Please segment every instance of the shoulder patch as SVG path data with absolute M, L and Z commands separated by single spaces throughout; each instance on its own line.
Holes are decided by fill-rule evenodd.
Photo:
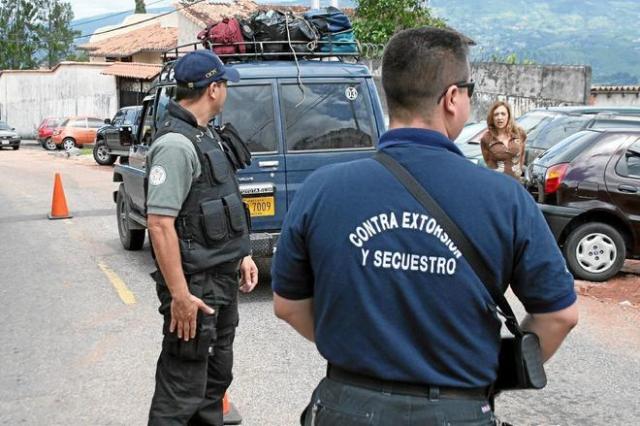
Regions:
M 163 184 L 166 180 L 167 175 L 165 169 L 161 166 L 157 165 L 152 167 L 149 176 L 149 184 L 156 186 Z

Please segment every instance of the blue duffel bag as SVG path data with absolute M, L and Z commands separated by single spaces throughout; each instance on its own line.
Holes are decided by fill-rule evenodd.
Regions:
M 350 53 L 358 53 L 358 48 L 354 34 L 352 30 L 348 30 L 340 32 L 322 35 L 319 40 L 319 51 L 327 53 L 327 52 L 339 54 Z
M 352 25 L 348 17 L 340 10 L 334 7 L 331 6 L 319 9 L 314 9 L 307 11 L 303 17 L 313 24 L 321 34 L 330 33 L 339 33 L 343 31 L 352 29 Z

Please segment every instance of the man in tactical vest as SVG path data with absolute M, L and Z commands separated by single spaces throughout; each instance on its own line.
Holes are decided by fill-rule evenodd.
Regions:
M 238 82 L 238 71 L 224 65 L 216 55 L 207 51 L 194 51 L 178 60 L 173 71 L 177 85 L 176 101 L 169 102 L 167 115 L 159 125 L 147 157 L 147 223 L 158 270 L 153 273 L 161 305 L 159 311 L 164 317 L 162 350 L 157 364 L 156 385 L 149 416 L 149 425 L 223 425 L 222 398 L 232 380 L 233 342 L 238 321 L 237 293 L 239 289 L 244 292 L 252 291 L 258 280 L 258 271 L 250 256 L 249 221 L 235 175 L 237 159 L 216 133 L 208 129 L 208 124 L 222 109 L 227 95 L 227 81 Z

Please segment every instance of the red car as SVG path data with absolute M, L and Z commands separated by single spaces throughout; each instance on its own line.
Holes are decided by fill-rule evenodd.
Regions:
M 63 119 L 56 117 L 48 117 L 43 120 L 39 126 L 37 130 L 37 140 L 45 149 L 52 150 L 56 150 L 56 145 L 51 141 L 51 137 L 56 127 L 60 124 Z

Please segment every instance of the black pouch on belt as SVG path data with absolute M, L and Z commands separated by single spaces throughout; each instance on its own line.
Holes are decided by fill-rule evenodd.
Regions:
M 503 337 L 501 341 L 501 347 L 499 357 L 498 375 L 494 387 L 496 391 L 524 389 L 541 389 L 545 387 L 547 380 L 542 361 L 539 339 L 536 334 L 528 332 L 522 332 L 522 334 L 511 337 Z
M 205 359 L 209 356 L 211 347 L 216 338 L 216 328 L 217 310 L 212 315 L 206 314 L 198 310 L 197 319 L 196 334 L 195 338 L 186 341 L 179 339 L 176 332 L 169 333 L 170 321 L 170 315 L 165 316 L 164 330 L 163 330 L 165 338 L 163 344 L 168 352 L 172 355 L 184 360 L 201 360 Z M 189 284 L 190 293 L 199 298 L 202 298 L 202 286 Z

